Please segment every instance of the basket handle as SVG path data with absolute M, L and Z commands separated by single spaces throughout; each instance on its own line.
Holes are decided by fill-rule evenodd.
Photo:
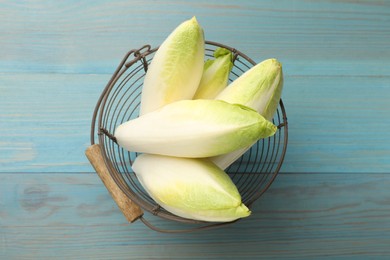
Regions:
M 86 149 L 85 153 L 91 164 L 94 168 L 100 178 L 107 189 L 123 214 L 126 217 L 127 221 L 131 223 L 135 221 L 143 215 L 142 209 L 136 204 L 128 198 L 118 186 L 110 174 L 105 164 L 103 157 L 101 153 L 101 149 L 99 144 L 93 144 Z

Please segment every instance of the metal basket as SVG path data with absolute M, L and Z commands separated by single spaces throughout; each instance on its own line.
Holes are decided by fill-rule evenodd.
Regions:
M 183 218 L 172 214 L 161 207 L 147 194 L 140 184 L 131 166 L 138 153 L 125 151 L 117 144 L 113 134 L 116 127 L 122 123 L 138 117 L 144 76 L 153 57 L 158 48 L 152 49 L 148 44 L 139 49 L 129 51 L 123 59 L 102 93 L 98 101 L 93 115 L 91 131 L 91 143 L 95 144 L 96 137 L 101 148 L 101 152 L 110 175 L 124 194 L 144 210 L 164 219 L 199 225 L 199 228 L 207 228 L 230 223 L 210 223 Z M 272 121 L 279 129 L 274 136 L 260 140 L 240 158 L 226 170 L 228 174 L 236 185 L 242 197 L 242 201 L 250 208 L 255 201 L 268 189 L 278 173 L 282 165 L 286 150 L 288 137 L 287 116 L 281 99 L 278 109 Z M 217 47 L 223 47 L 232 51 L 234 65 L 229 77 L 229 82 L 233 81 L 242 74 L 256 64 L 252 59 L 234 48 L 216 42 L 206 41 L 205 50 L 206 58 L 213 57 L 213 53 Z M 142 221 L 151 228 L 162 231 L 156 228 L 142 217 Z

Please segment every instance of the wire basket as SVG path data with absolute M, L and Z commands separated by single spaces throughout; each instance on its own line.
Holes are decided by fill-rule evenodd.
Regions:
M 95 145 L 95 138 L 101 147 L 101 152 L 106 166 L 112 178 L 120 189 L 126 196 L 143 209 L 161 218 L 186 223 L 199 224 L 201 228 L 217 226 L 225 223 L 210 223 L 183 218 L 172 214 L 161 207 L 148 195 L 139 182 L 131 167 L 132 163 L 138 154 L 134 152 L 129 152 L 118 145 L 113 134 L 116 127 L 122 123 L 138 117 L 144 76 L 153 57 L 158 48 L 152 49 L 148 44 L 139 49 L 129 51 L 123 59 L 102 93 L 97 103 L 93 116 L 91 131 L 91 143 Z M 288 132 L 286 112 L 281 99 L 279 105 L 272 122 L 279 128 L 276 134 L 271 137 L 259 140 L 255 145 L 233 164 L 225 170 L 236 185 L 242 197 L 242 201 L 250 208 L 255 201 L 269 188 L 281 168 L 287 147 Z M 232 51 L 234 65 L 229 77 L 229 83 L 233 81 L 256 64 L 252 59 L 234 48 L 215 42 L 206 41 L 205 51 L 206 58 L 212 58 L 216 48 L 223 47 Z M 157 230 L 147 221 L 141 216 L 142 221 L 150 227 Z

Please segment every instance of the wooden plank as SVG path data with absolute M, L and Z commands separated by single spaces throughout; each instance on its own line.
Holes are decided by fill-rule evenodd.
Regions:
M 32 171 L 66 171 L 70 172 L 85 169 L 91 170 L 89 163 L 83 153 L 89 144 L 90 126 L 94 107 L 101 92 L 111 75 L 56 74 L 18 74 L 0 74 L 1 91 L 0 102 L 0 121 L 3 134 L 0 138 L 0 153 L 1 171 L 5 172 Z
M 389 172 L 390 168 L 388 159 L 390 142 L 387 116 L 390 110 L 387 100 L 390 73 L 390 52 L 388 46 L 390 39 L 388 18 L 389 3 L 381 1 L 348 1 L 334 2 L 280 1 L 246 2 L 239 5 L 232 1 L 226 1 L 222 4 L 203 1 L 183 3 L 179 1 L 161 2 L 118 1 L 114 2 L 98 1 L 67 4 L 39 1 L 20 3 L 13 1 L 0 3 L 0 45 L 0 122 L 3 132 L 0 138 L 0 172 L 76 172 L 92 170 L 83 153 L 89 142 L 89 125 L 94 105 L 101 91 L 124 54 L 130 49 L 139 47 L 148 42 L 157 46 L 178 23 L 196 13 L 205 30 L 206 38 L 222 42 L 237 48 L 257 61 L 273 56 L 283 61 L 285 76 L 285 88 L 283 96 L 289 120 L 290 134 L 288 153 L 282 171 L 287 172 Z
M 280 174 L 268 192 L 255 203 L 252 216 L 237 223 L 223 228 L 187 234 L 166 234 L 154 232 L 146 227 L 139 221 L 129 225 L 119 210 L 96 174 L 4 174 L 0 175 L 0 259 L 108 259 L 192 259 L 196 258 L 219 259 L 268 259 L 272 258 L 287 259 L 317 259 L 332 257 L 351 259 L 385 259 L 390 257 L 390 250 L 388 246 L 390 242 L 390 198 L 388 192 L 390 181 L 390 174 Z M 164 228 L 183 228 L 181 225 L 159 219 L 152 218 L 153 223 Z
M 311 66 L 301 67 L 304 71 L 310 67 L 318 73 L 327 73 L 320 64 L 327 62 L 332 73 L 345 73 L 345 69 L 355 70 L 364 60 L 373 65 L 378 64 L 386 65 L 375 68 L 365 66 L 366 73 L 375 73 L 378 68 L 388 75 L 388 63 L 390 52 L 388 48 L 390 24 L 388 20 L 390 7 L 387 1 L 313 1 L 309 3 L 305 0 L 289 1 L 244 1 L 239 4 L 232 0 L 227 0 L 222 3 L 211 3 L 207 0 L 197 1 L 106 1 L 98 0 L 66 3 L 41 1 L 20 2 L 16 1 L 1 1 L 0 6 L 0 46 L 0 71 L 88 73 L 110 73 L 118 58 L 130 49 L 140 47 L 145 44 L 159 45 L 177 24 L 196 15 L 205 30 L 206 38 L 233 46 L 244 52 L 257 61 L 273 56 L 282 60 L 297 63 L 310 61 Z
M 183 3 L 176 1 L 149 4 L 144 2 L 112 2 L 98 1 L 68 4 L 39 2 L 21 3 L 10 1 L 1 3 L 0 58 L 0 120 L 3 133 L 0 138 L 0 159 L 2 172 L 33 171 L 57 172 L 92 171 L 82 152 L 88 146 L 89 124 L 93 108 L 98 96 L 125 52 L 149 42 L 157 46 L 177 24 L 195 13 L 205 28 L 207 38 L 223 42 L 241 50 L 257 61 L 273 56 L 279 58 L 283 62 L 286 79 L 283 98 L 286 105 L 290 126 L 290 136 L 288 153 L 282 170 L 286 172 L 389 172 L 389 139 L 387 115 L 390 109 L 386 98 L 390 69 L 388 43 L 390 39 L 388 17 L 389 4 L 382 1 L 368 1 L 332 3 L 325 1 L 308 4 L 304 1 L 256 2 L 237 5 L 232 1 L 221 4 L 211 4 L 206 1 Z M 220 24 L 230 25 L 223 28 Z
M 191 1 L 95 1 L 0 1 L 0 259 L 262 259 L 318 259 L 331 257 L 349 259 L 390 259 L 389 217 L 390 151 L 389 115 L 390 41 L 390 2 L 378 0 L 340 1 L 240 1 L 227 0 L 220 3 L 203 0 Z M 157 47 L 178 23 L 195 15 L 205 29 L 206 38 L 233 46 L 257 61 L 274 56 L 282 61 L 286 78 L 283 97 L 288 113 L 290 134 L 288 152 L 280 175 L 272 187 L 255 205 L 251 217 L 225 228 L 189 234 L 166 235 L 149 230 L 140 221 L 128 224 L 101 182 L 93 171 L 83 152 L 89 145 L 90 123 L 93 109 L 99 95 L 120 60 L 127 51 L 147 43 Z M 152 218 L 154 223 L 163 228 L 182 228 L 182 225 Z
M 289 122 L 289 139 L 287 153 L 282 171 L 287 172 L 390 172 L 390 135 L 387 118 L 390 113 L 390 106 L 388 102 L 389 78 L 385 76 L 370 77 L 314 76 L 286 75 L 283 97 Z M 92 74 L 38 74 L 13 73 L 0 75 L 0 121 L 2 132 L 0 136 L 0 172 L 89 172 L 94 171 L 83 153 L 89 144 L 90 126 L 94 106 L 110 75 Z
M 389 85 L 389 77 L 287 77 L 284 90 L 283 98 L 286 105 L 289 127 L 289 136 L 288 151 L 282 170 L 292 172 L 390 172 L 390 163 L 388 159 L 390 155 L 390 135 L 386 129 L 389 122 L 386 118 L 390 113 L 390 105 L 388 101 Z

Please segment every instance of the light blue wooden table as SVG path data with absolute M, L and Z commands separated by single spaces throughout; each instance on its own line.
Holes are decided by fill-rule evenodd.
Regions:
M 273 1 L 215 1 L 211 0 L 183 1 L 38 1 L 0 1 L 0 259 L 272 259 L 318 259 L 326 257 L 348 259 L 390 259 L 390 0 L 313 1 L 297 0 Z M 235 224 L 219 229 L 187 234 L 165 234 L 152 231 L 139 222 L 128 224 L 84 155 L 84 151 L 89 145 L 90 124 L 94 106 L 102 90 L 126 52 L 148 43 L 157 47 L 177 24 L 195 15 L 205 30 L 206 38 L 233 46 L 258 62 L 273 56 L 283 62 L 285 78 L 283 97 L 289 121 L 289 137 L 288 150 L 281 172 L 269 190 L 255 203 L 252 216 Z M 165 226 L 165 221 L 157 219 L 155 223 Z

